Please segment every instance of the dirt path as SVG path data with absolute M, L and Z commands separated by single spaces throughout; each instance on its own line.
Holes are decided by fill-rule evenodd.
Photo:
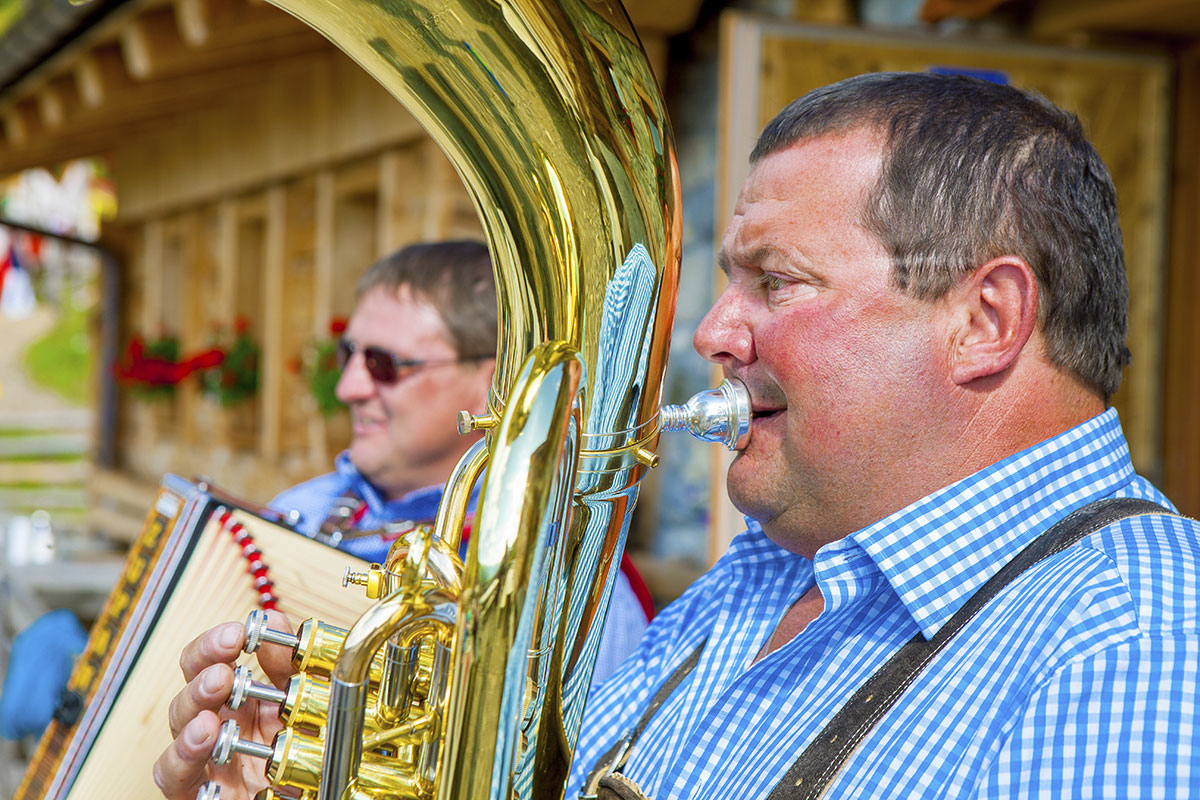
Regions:
M 20 320 L 12 320 L 0 314 L 0 427 L 6 417 L 76 410 L 86 411 L 85 407 L 74 405 L 56 393 L 38 386 L 31 381 L 22 364 L 25 351 L 33 343 L 52 329 L 56 321 L 56 315 L 53 309 L 46 305 L 39 305 L 32 315 Z

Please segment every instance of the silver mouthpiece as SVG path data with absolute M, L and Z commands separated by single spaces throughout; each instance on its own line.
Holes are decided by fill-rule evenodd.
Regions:
M 665 432 L 685 430 L 701 440 L 723 443 L 730 450 L 743 450 L 750 441 L 751 413 L 751 403 L 748 390 L 742 382 L 734 377 L 723 381 L 718 387 L 698 393 L 683 405 L 665 405 L 660 409 L 661 430 Z

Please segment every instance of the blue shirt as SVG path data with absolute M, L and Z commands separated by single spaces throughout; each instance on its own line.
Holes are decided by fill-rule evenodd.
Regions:
M 270 508 L 284 513 L 295 511 L 301 515 L 295 529 L 311 537 L 326 519 L 337 498 L 348 496 L 358 497 L 365 501 L 366 509 L 355 527 L 359 530 L 377 530 L 389 523 L 403 520 L 428 521 L 434 520 L 444 487 L 440 485 L 422 488 L 390 502 L 353 466 L 347 452 L 342 452 L 335 458 L 335 471 L 312 479 L 282 492 L 269 503 Z M 612 596 L 593 674 L 593 683 L 606 679 L 636 647 L 647 626 L 646 615 L 625 574 L 619 571 L 612 590 Z M 339 548 L 368 561 L 383 563 L 392 542 L 378 535 L 343 539 Z
M 574 797 L 599 757 L 635 724 L 657 689 L 703 640 L 708 639 L 696 668 L 662 705 L 634 747 L 623 771 L 653 799 L 766 797 L 816 733 L 852 693 L 915 633 L 931 637 L 980 586 L 1027 544 L 1075 508 L 1106 497 L 1139 497 L 1170 505 L 1154 487 L 1134 473 L 1115 412 L 1110 410 L 1073 429 L 991 466 L 818 551 L 814 561 L 782 550 L 751 524 L 714 568 L 655 618 L 635 655 L 590 696 L 567 795 Z M 1200 535 L 1196 521 L 1154 514 L 1117 522 L 1030 569 L 1001 592 L 924 671 L 852 756 L 825 796 L 831 798 L 1174 798 L 1200 794 L 1200 745 L 1196 708 L 1200 645 L 1197 633 Z M 826 607 L 799 635 L 758 662 L 754 660 L 789 607 L 815 583 Z

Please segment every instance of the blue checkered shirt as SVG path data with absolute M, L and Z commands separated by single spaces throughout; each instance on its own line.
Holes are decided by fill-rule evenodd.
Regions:
M 443 493 L 443 486 L 438 485 L 416 490 L 395 500 L 388 500 L 355 468 L 345 451 L 335 459 L 335 471 L 312 479 L 282 492 L 268 504 L 272 509 L 285 513 L 294 511 L 299 513 L 298 531 L 313 536 L 328 516 L 338 498 L 347 496 L 361 498 L 366 504 L 366 509 L 356 528 L 363 531 L 379 530 L 389 523 L 403 520 L 430 521 L 434 519 Z M 604 631 L 602 635 L 592 680 L 599 682 L 611 674 L 636 647 L 647 626 L 646 614 L 625 574 L 618 572 L 613 588 Z M 383 562 L 392 543 L 377 534 L 342 540 L 340 548 L 368 561 Z
M 575 797 L 596 760 L 635 724 L 660 685 L 707 638 L 701 660 L 648 724 L 623 770 L 652 798 L 765 798 L 822 726 L 857 688 L 919 630 L 928 639 L 999 568 L 1048 527 L 1080 506 L 1106 497 L 1139 497 L 1170 506 L 1160 492 L 1134 473 L 1115 412 L 1110 410 L 1073 429 L 985 469 L 820 550 L 812 561 L 774 546 L 755 525 L 735 539 L 725 557 L 653 621 L 638 651 L 589 700 L 567 796 Z M 1197 599 L 1200 534 L 1196 521 L 1163 514 L 1121 520 L 1029 570 L 999 594 L 922 673 L 850 759 L 825 796 L 833 798 L 1172 798 L 1200 795 L 1200 743 L 1196 707 L 1200 652 Z M 825 598 L 825 610 L 787 645 L 754 662 L 782 616 L 815 582 Z

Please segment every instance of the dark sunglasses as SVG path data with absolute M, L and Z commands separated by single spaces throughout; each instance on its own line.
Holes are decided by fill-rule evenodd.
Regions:
M 386 349 L 373 346 L 364 347 L 353 341 L 344 338 L 339 340 L 336 350 L 336 360 L 339 370 L 344 370 L 354 353 L 361 351 L 364 357 L 364 365 L 371 378 L 377 383 L 388 385 L 396 383 L 425 367 L 455 364 L 492 358 L 492 354 L 470 356 L 453 359 L 424 360 L 399 358 Z

